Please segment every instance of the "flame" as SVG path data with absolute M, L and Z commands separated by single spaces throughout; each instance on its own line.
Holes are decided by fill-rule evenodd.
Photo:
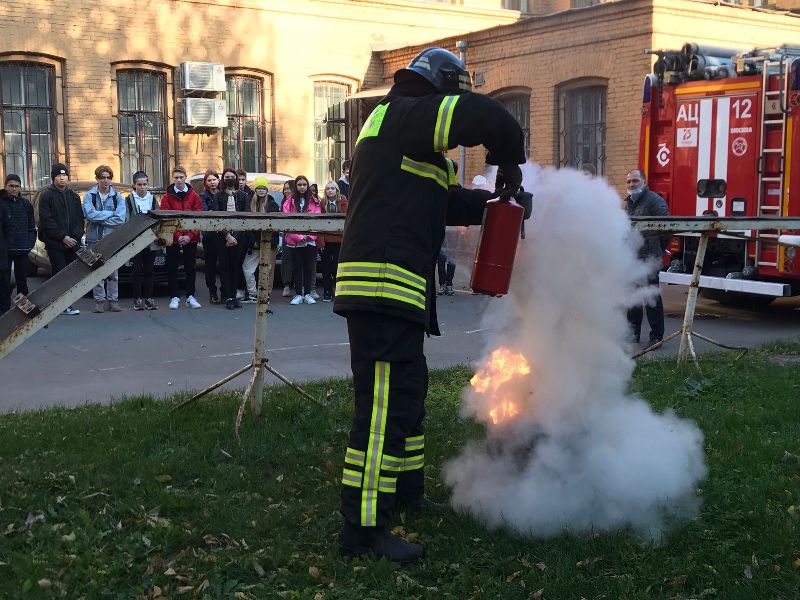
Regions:
M 503 385 L 516 378 L 530 374 L 531 370 L 530 366 L 525 356 L 503 347 L 494 350 L 483 365 L 476 373 L 470 381 L 472 387 L 477 393 L 484 394 L 488 393 L 493 397 Z M 520 412 L 519 407 L 512 401 L 502 398 L 495 406 L 488 411 L 488 415 L 494 425 L 516 417 Z
M 491 419 L 493 424 L 496 425 L 505 420 L 512 419 L 519 414 L 519 410 L 513 402 L 505 401 L 489 411 L 489 416 Z

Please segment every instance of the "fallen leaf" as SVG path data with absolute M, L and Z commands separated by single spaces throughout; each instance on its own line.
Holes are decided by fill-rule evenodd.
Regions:
M 366 567 L 361 565 L 357 565 L 353 567 L 353 571 L 355 572 L 364 571 L 366 570 Z
M 543 562 L 539 562 L 534 565 L 534 566 L 541 571 L 543 571 L 547 568 L 545 563 Z
M 194 587 L 190 585 L 186 586 L 178 586 L 176 590 L 177 594 L 181 595 L 192 592 L 194 589 Z
M 791 514 L 795 514 L 796 510 L 797 510 L 795 505 L 792 505 L 788 507 L 787 511 Z
M 796 559 L 793 564 L 794 564 L 795 568 L 800 569 L 800 558 L 798 559 Z
M 155 477 L 156 481 L 160 483 L 168 483 L 172 481 L 172 477 L 170 475 L 166 474 L 160 474 Z
M 255 560 L 253 560 L 253 567 L 259 577 L 264 577 L 265 573 L 265 571 L 261 565 Z
M 152 542 L 151 541 L 146 535 L 142 535 L 142 540 L 146 547 L 150 547 Z
M 171 567 L 164 572 L 165 577 L 166 576 L 174 576 L 177 574 L 175 570 Z
M 282 473 L 275 478 L 277 482 L 282 482 L 284 478 L 284 476 Z
M 317 592 L 314 596 L 313 600 L 324 600 L 324 594 L 321 592 Z
M 520 576 L 522 572 L 521 571 L 517 571 L 506 577 L 506 582 L 510 582 L 514 580 Z
M 688 578 L 687 575 L 678 575 L 672 582 L 672 586 L 677 588 L 678 587 L 682 587 L 686 582 Z
M 37 581 L 38 584 L 40 588 L 49 588 L 52 586 L 52 582 L 48 579 L 44 578 Z
M 221 453 L 226 457 L 232 459 L 233 457 L 232 455 L 223 449 L 220 449 Z
M 310 576 L 315 579 L 320 577 L 320 570 L 315 566 L 310 566 L 308 570 L 309 576 Z
M 542 588 L 532 593 L 531 598 L 533 600 L 537 600 L 542 598 L 544 589 Z
M 753 579 L 753 575 L 751 567 L 749 565 L 745 567 L 743 572 L 744 576 L 747 580 L 751 580 Z
M 76 539 L 76 535 L 73 531 L 72 533 L 65 535 L 62 536 L 61 539 L 64 542 L 70 543 L 75 541 Z
M 31 528 L 35 524 L 40 523 L 44 523 L 46 520 L 44 513 L 40 511 L 36 511 L 38 512 L 28 514 L 25 520 L 25 524 L 27 528 Z

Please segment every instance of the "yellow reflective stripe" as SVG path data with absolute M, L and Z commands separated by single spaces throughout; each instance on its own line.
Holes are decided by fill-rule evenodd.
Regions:
M 424 455 L 415 455 L 417 456 L 407 457 L 404 460 L 404 464 L 402 470 L 405 471 L 413 470 L 422 468 L 424 465 Z
M 356 141 L 356 144 L 366 137 L 376 137 L 379 133 L 381 126 L 390 103 L 380 104 L 375 107 L 362 128 Z
M 379 477 L 379 491 L 387 493 L 396 493 L 397 478 Z
M 406 303 L 421 309 L 425 310 L 424 296 L 418 293 L 399 286 L 383 282 L 367 282 L 341 281 L 336 283 L 335 294 L 343 296 L 358 296 L 365 297 L 384 298 Z
M 347 263 L 340 263 L 337 268 L 337 278 L 345 276 L 352 276 L 371 277 L 381 279 L 393 279 L 407 284 L 424 292 L 426 291 L 426 280 L 422 277 L 406 269 L 390 263 L 379 263 L 349 262 Z
M 349 486 L 354 487 L 360 488 L 362 483 L 362 477 L 361 473 L 345 468 L 343 471 L 342 479 L 342 483 Z
M 405 459 L 383 454 L 382 460 L 381 469 L 389 471 L 401 471 Z
M 424 441 L 425 436 L 424 435 L 414 436 L 413 436 L 405 438 L 406 443 L 413 442 Z
M 390 371 L 390 362 L 378 361 L 375 364 L 375 374 L 373 394 L 373 402 L 369 437 L 367 446 L 365 471 L 363 480 L 361 510 L 361 526 L 375 526 L 377 522 L 377 501 L 379 482 L 379 472 L 382 456 L 388 407 Z
M 416 450 L 421 450 L 425 447 L 424 438 L 413 440 L 410 438 L 406 438 L 405 449 L 406 453 Z
M 404 155 L 400 167 L 403 170 L 422 177 L 431 179 L 447 190 L 448 188 L 448 183 L 447 173 L 442 169 L 433 164 L 416 161 Z
M 439 107 L 436 124 L 434 131 L 434 151 L 444 151 L 448 149 L 449 139 L 449 135 L 454 108 L 460 96 L 445 96 L 442 101 Z
M 456 186 L 458 182 L 457 179 L 455 169 L 455 162 L 449 159 L 446 159 L 447 166 L 448 182 L 448 187 Z
M 345 462 L 351 464 L 361 467 L 363 467 L 365 463 L 365 453 L 348 447 L 346 451 L 345 458 Z

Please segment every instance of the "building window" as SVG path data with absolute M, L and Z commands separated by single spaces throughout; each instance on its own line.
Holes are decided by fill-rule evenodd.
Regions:
M 600 4 L 601 3 L 609 0 L 571 0 L 571 8 L 585 8 Z
M 166 77 L 163 73 L 141 70 L 118 70 L 117 75 L 117 90 L 121 168 L 120 181 L 130 182 L 135 171 L 143 170 L 148 173 L 151 186 L 155 189 L 160 190 L 165 188 L 167 161 L 167 136 L 166 131 L 167 115 L 165 98 L 166 94 Z
M 54 88 L 55 76 L 53 67 L 25 62 L 0 63 L 0 124 L 2 128 L 2 153 L 4 174 L 13 173 L 19 174 L 24 188 L 34 189 L 50 185 L 50 171 L 56 146 L 54 104 Z
M 321 189 L 329 180 L 338 180 L 341 176 L 341 164 L 345 157 L 346 149 L 347 114 L 345 108 L 345 99 L 350 91 L 350 85 L 324 81 L 314 82 L 314 178 Z
M 606 111 L 606 86 L 591 86 L 565 90 L 560 93 L 559 112 L 559 135 L 560 165 L 589 170 L 598 176 L 604 173 L 605 153 Z
M 530 157 L 530 95 L 519 95 L 499 99 L 499 101 L 514 117 L 522 129 L 524 134 L 524 144 L 526 156 Z
M 762 7 L 766 8 L 767 4 L 765 0 L 722 0 L 723 2 L 742 6 L 754 7 L 758 8 Z
M 224 97 L 227 102 L 228 126 L 223 133 L 223 165 L 243 169 L 249 172 L 263 172 L 267 170 L 266 166 L 271 160 L 267 153 L 266 119 L 264 115 L 265 99 L 271 97 L 271 84 L 265 88 L 265 80 L 260 77 L 240 75 L 230 75 L 226 78 L 227 88 Z

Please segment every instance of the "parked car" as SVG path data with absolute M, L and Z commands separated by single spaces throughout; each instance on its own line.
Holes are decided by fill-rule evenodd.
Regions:
M 43 242 L 37 239 L 35 246 L 29 253 L 29 257 L 32 267 L 32 276 L 41 270 L 47 274 L 51 274 L 51 265 Z M 166 252 L 165 248 L 160 247 L 154 259 L 154 283 L 167 285 Z M 68 186 L 77 193 L 81 199 L 90 189 L 96 185 L 96 181 L 71 181 Z M 129 261 L 119 269 L 119 280 L 121 284 L 130 284 L 133 263 Z M 40 194 L 44 190 L 40 189 L 34 193 L 32 201 L 34 208 L 35 220 L 38 228 L 39 212 L 38 207 Z M 114 181 L 111 185 L 121 194 L 125 197 L 130 192 L 129 187 Z M 179 271 L 178 276 L 179 280 L 184 280 L 183 265 L 179 265 Z M 82 243 L 85 243 L 85 239 L 81 239 Z

